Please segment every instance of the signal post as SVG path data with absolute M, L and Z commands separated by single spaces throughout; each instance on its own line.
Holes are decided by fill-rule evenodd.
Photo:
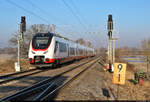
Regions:
M 26 23 L 25 16 L 21 16 L 21 21 L 19 25 L 21 26 L 19 26 L 20 28 L 19 33 L 17 37 L 18 45 L 18 60 L 16 64 L 15 62 L 15 70 L 17 71 L 21 71 L 21 67 L 20 58 L 21 51 L 20 50 L 21 46 L 21 42 L 25 41 L 24 40 L 24 33 L 26 30 Z
M 108 37 L 109 40 L 108 45 L 108 63 L 110 71 L 113 72 L 114 70 L 115 56 L 115 40 L 117 40 L 117 38 L 114 38 L 112 33 L 113 31 L 113 22 L 112 15 L 108 15 L 108 25 L 107 23 Z

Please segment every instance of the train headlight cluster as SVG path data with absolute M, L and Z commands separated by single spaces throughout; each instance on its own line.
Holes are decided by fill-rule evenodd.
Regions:
M 31 50 L 32 54 L 36 54 L 34 53 L 36 52 L 32 51 Z
M 47 58 L 44 60 L 48 62 L 49 60 L 49 58 Z
M 34 63 L 34 59 L 30 58 L 29 57 L 29 62 L 32 63 Z
M 43 53 L 44 54 L 48 53 L 48 52 L 48 50 Z

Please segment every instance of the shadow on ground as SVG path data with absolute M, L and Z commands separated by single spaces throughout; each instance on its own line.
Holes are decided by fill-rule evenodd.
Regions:
M 27 78 L 30 79 L 27 81 L 23 80 L 25 81 L 22 80 L 21 82 L 23 83 L 19 85 L 18 83 L 18 85 L 12 84 L 10 85 L 0 86 L 0 94 L 6 94 L 2 97 L 3 99 L 9 95 L 10 95 L 11 90 L 12 92 L 17 91 L 19 92 L 20 91 L 23 89 L 30 87 L 32 84 L 33 86 L 33 83 L 28 81 L 30 80 L 35 81 L 36 81 L 34 84 L 36 83 L 40 81 L 40 80 L 44 80 L 49 78 L 53 78 L 51 77 L 47 76 L 49 77 L 31 77 Z M 17 101 L 20 100 L 21 100 L 21 101 L 25 99 L 32 100 L 36 97 L 42 92 L 49 86 L 53 83 L 53 87 L 52 87 L 45 93 L 48 94 L 52 91 L 59 87 L 59 86 L 63 84 L 63 82 L 68 78 L 65 76 L 60 76 L 59 78 L 55 80 L 50 82 L 51 83 L 44 88 L 40 89 L 39 89 L 36 91 L 30 92 L 27 94 L 19 96 L 19 98 L 15 99 L 14 98 L 14 102 L 16 99 Z M 59 91 L 59 88 L 56 92 L 51 95 L 53 97 L 48 97 L 48 100 L 53 100 L 57 95 Z M 33 99 L 32 95 L 33 96 L 35 97 Z M 33 95 L 37 94 L 36 96 Z M 27 84 L 29 85 L 26 85 Z
M 135 85 L 136 84 L 135 80 L 131 79 L 129 79 L 127 80 Z
M 108 98 L 106 99 L 110 98 L 110 94 L 108 90 L 104 88 L 102 88 L 103 95 L 106 97 Z

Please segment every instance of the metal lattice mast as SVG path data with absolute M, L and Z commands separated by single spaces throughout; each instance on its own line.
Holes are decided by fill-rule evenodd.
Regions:
M 16 71 L 20 71 L 21 67 L 20 59 L 21 51 L 21 41 L 22 43 L 24 39 L 24 35 L 23 34 L 26 30 L 26 23 L 25 16 L 22 16 L 21 19 L 21 21 L 19 25 L 21 26 L 19 26 L 20 28 L 19 33 L 17 38 L 18 42 L 18 59 L 17 57 L 18 61 L 17 64 L 15 66 Z
M 108 45 L 108 60 L 109 66 L 113 72 L 112 66 L 114 65 L 115 59 L 115 40 L 112 35 L 113 27 L 113 22 L 112 15 L 108 15 L 108 22 L 107 27 L 109 40 Z

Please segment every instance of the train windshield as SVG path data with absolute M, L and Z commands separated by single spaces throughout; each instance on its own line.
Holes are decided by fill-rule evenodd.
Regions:
M 32 45 L 34 49 L 44 49 L 48 48 L 48 47 L 50 44 L 52 38 L 52 34 L 48 33 L 39 33 L 35 35 L 32 40 Z

